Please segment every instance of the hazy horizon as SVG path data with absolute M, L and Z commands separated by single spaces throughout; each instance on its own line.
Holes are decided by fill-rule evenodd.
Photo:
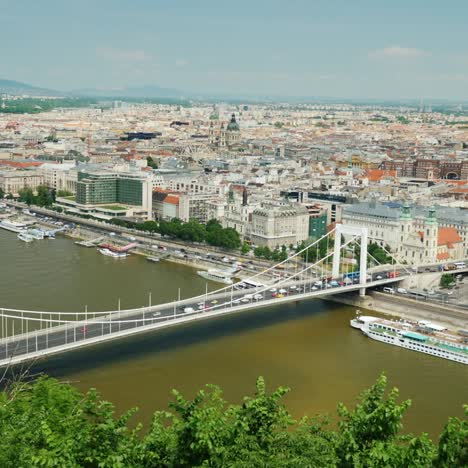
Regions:
M 150 85 L 178 89 L 188 94 L 303 97 L 382 100 L 427 99 L 468 100 L 468 35 L 465 22 L 468 15 L 468 1 L 452 0 L 442 4 L 433 0 L 394 1 L 391 5 L 377 5 L 375 1 L 363 0 L 358 3 L 341 0 L 337 2 L 290 0 L 287 10 L 279 0 L 236 1 L 227 5 L 211 0 L 196 2 L 185 0 L 170 2 L 159 0 L 102 0 L 95 2 L 88 0 L 70 4 L 56 0 L 32 1 L 0 0 L 0 77 L 60 91 L 88 88 L 109 90 Z

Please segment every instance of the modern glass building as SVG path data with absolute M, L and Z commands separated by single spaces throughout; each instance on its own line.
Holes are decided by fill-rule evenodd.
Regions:
M 147 180 L 139 175 L 108 173 L 98 173 L 100 172 L 91 173 L 79 172 L 76 193 L 76 202 L 83 205 L 92 205 L 112 203 L 120 203 L 139 206 L 144 205 L 143 194 L 143 186 Z
M 309 217 L 309 237 L 315 240 L 321 237 L 327 233 L 327 217 L 326 213 L 325 213 L 315 217 Z

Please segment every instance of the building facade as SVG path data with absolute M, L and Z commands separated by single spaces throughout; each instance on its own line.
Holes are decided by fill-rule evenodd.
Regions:
M 405 159 L 395 159 L 382 162 L 381 168 L 385 170 L 395 170 L 398 177 L 413 177 L 427 179 L 441 179 L 464 180 L 468 180 L 468 161 L 425 159 L 417 159 L 413 160 Z
M 19 190 L 26 188 L 30 188 L 35 191 L 38 186 L 45 184 L 45 179 L 43 174 L 38 171 L 22 171 L 7 171 L 0 173 L 0 187 L 5 194 L 11 194 L 15 196 L 19 195 Z
M 76 185 L 76 197 L 67 197 L 57 198 L 57 204 L 66 210 L 108 219 L 117 216 L 134 216 L 152 219 L 152 188 L 151 179 L 145 175 L 128 173 L 86 172 L 78 172 L 78 179 Z
M 365 202 L 356 204 L 344 206 L 342 216 L 343 224 L 367 227 L 369 240 L 383 246 L 388 246 L 393 253 L 402 261 L 412 264 L 421 264 L 468 258 L 468 211 L 463 209 L 443 207 L 433 208 L 395 204 L 386 204 L 375 202 Z
M 270 205 L 265 204 L 262 208 L 255 209 L 252 214 L 252 219 L 250 237 L 252 243 L 258 246 L 266 246 L 270 248 L 275 248 L 284 245 L 295 245 L 307 239 L 309 235 L 309 214 L 306 208 L 298 204 Z
M 240 143 L 241 139 L 241 134 L 239 125 L 236 120 L 235 114 L 232 114 L 230 122 L 226 126 L 223 122 L 219 128 L 220 129 L 216 129 L 213 121 L 210 122 L 209 133 L 209 144 L 220 147 L 230 147 Z

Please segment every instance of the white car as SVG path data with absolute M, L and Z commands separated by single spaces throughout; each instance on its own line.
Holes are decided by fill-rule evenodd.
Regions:
M 253 297 L 254 299 L 258 301 L 258 300 L 262 300 L 263 298 L 262 294 L 255 294 Z
M 273 293 L 276 293 L 277 292 L 277 288 L 271 288 L 269 291 Z

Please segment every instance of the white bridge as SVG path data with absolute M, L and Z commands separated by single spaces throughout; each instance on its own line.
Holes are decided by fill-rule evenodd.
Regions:
M 304 300 L 355 291 L 365 294 L 365 289 L 399 281 L 413 273 L 392 259 L 392 264 L 377 273 L 368 273 L 368 262 L 378 265 L 377 261 L 367 253 L 367 228 L 359 228 L 337 224 L 335 229 L 285 260 L 254 275 L 250 279 L 261 285 L 247 291 L 239 288 L 242 282 L 186 299 L 137 309 L 96 312 L 58 312 L 23 310 L 7 308 L 0 309 L 0 367 L 39 359 L 46 356 L 154 330 L 239 312 L 246 310 L 283 304 L 287 302 Z M 319 259 L 319 244 L 327 243 L 326 255 Z M 353 272 L 353 259 L 359 254 L 359 270 Z M 282 276 L 279 280 L 273 278 L 272 274 L 281 272 Z

